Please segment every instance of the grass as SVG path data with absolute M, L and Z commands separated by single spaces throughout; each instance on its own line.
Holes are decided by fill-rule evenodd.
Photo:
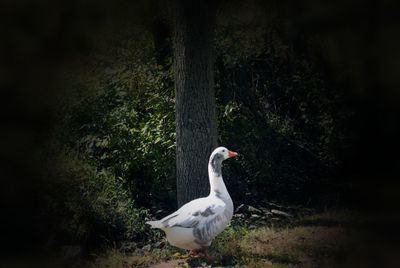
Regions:
M 282 226 L 262 226 L 252 230 L 248 230 L 247 225 L 234 225 L 229 227 L 215 239 L 210 251 L 219 253 L 219 259 L 209 264 L 225 266 L 239 266 L 262 267 L 268 266 L 275 267 L 297 267 L 338 265 L 345 262 L 349 259 L 349 252 L 351 252 L 351 247 L 358 237 L 358 231 L 342 226 L 353 220 L 351 216 L 355 214 L 345 212 L 331 211 L 301 218 L 293 223 Z
M 88 267 L 105 268 L 113 268 L 140 267 L 147 267 L 155 262 L 155 258 L 149 254 L 148 255 L 130 254 L 124 254 L 115 249 L 112 249 L 103 254 L 99 256 L 94 256 L 96 261 L 89 263 Z
M 167 245 L 160 249 L 156 249 L 150 252 L 139 251 L 132 254 L 123 254 L 115 250 L 102 257 L 97 258 L 93 267 L 152 267 L 158 263 L 163 263 L 164 267 L 280 267 L 284 268 L 291 267 L 336 267 L 340 266 L 355 267 L 352 263 L 362 262 L 362 254 L 358 254 L 356 248 L 360 253 L 363 247 L 360 230 L 356 228 L 362 221 L 354 213 L 347 211 L 328 211 L 323 213 L 303 217 L 289 224 L 281 226 L 262 226 L 249 230 L 245 223 L 235 222 L 214 239 L 209 252 L 217 258 L 210 260 L 202 258 L 194 258 L 182 259 L 181 255 L 186 252 Z
M 261 228 L 249 233 L 240 243 L 243 252 L 251 256 L 257 256 L 275 263 L 291 265 L 309 265 L 313 266 L 316 265 L 321 266 L 330 263 L 335 264 L 339 264 L 344 261 L 349 250 L 347 241 L 349 237 L 347 230 L 339 227 L 328 227 L 316 226 L 314 227 L 298 227 L 290 229 Z

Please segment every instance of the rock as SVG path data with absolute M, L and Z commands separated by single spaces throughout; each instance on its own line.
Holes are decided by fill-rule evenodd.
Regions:
M 236 209 L 235 212 L 236 213 L 248 213 L 248 209 L 246 205 L 244 204 L 239 205 Z
M 265 217 L 269 218 L 273 216 L 273 214 L 274 213 L 268 212 L 264 214 L 265 216 Z
M 280 209 L 284 208 L 283 206 L 275 204 L 271 202 L 266 202 L 266 203 L 271 210 L 274 209 Z
M 262 218 L 261 217 L 261 216 L 256 214 L 252 214 L 250 217 L 251 222 L 252 221 L 256 221 Z
M 262 225 L 268 225 L 268 222 L 264 220 L 261 220 L 257 222 L 259 223 L 257 224 Z
M 160 247 L 164 246 L 165 242 L 161 241 L 159 241 L 153 244 L 155 245 L 152 245 L 156 248 L 162 248 Z
M 273 209 L 271 211 L 272 214 L 280 216 L 289 217 L 293 217 L 293 216 L 285 212 L 279 210 Z
M 244 219 L 245 217 L 245 215 L 240 213 L 236 213 L 238 214 L 234 214 L 233 217 L 239 219 Z
M 268 209 L 264 207 L 260 207 L 260 210 L 265 214 L 266 214 L 270 213 L 270 209 L 269 211 Z
M 164 213 L 164 210 L 162 209 L 160 209 L 156 211 L 155 214 L 156 215 L 160 215 Z
M 150 251 L 151 249 L 151 245 L 149 244 L 142 247 L 143 252 L 144 251 Z
M 253 214 L 262 214 L 262 211 L 252 206 L 248 206 L 248 211 Z

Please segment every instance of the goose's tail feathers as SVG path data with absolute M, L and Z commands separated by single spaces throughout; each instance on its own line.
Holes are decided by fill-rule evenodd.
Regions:
M 162 227 L 160 222 L 158 221 L 147 221 L 146 224 L 148 224 L 152 227 L 150 228 L 160 228 Z

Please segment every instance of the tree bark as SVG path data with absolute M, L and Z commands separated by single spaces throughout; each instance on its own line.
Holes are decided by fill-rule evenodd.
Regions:
M 179 207 L 191 200 L 209 194 L 209 184 L 207 167 L 209 155 L 217 145 L 217 128 L 213 70 L 213 44 L 215 17 L 215 7 L 212 1 L 205 1 L 197 0 L 193 1 L 175 0 L 174 59 L 175 83 L 176 113 L 176 136 L 177 198 Z

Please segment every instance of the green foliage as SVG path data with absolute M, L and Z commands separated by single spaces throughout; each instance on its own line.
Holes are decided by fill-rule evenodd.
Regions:
M 58 243 L 75 244 L 81 244 L 88 248 L 96 247 L 104 247 L 112 245 L 116 242 L 125 240 L 141 242 L 145 237 L 144 235 L 146 230 L 145 221 L 151 218 L 147 210 L 142 208 L 136 208 L 134 201 L 129 198 L 129 193 L 118 180 L 112 172 L 104 168 L 100 170 L 92 166 L 86 164 L 68 154 L 63 154 L 57 158 L 57 168 L 49 170 L 51 178 L 52 177 L 57 179 L 49 183 L 48 189 L 45 190 L 47 202 L 51 205 L 45 209 L 47 213 L 54 216 L 53 228 L 55 228 Z
M 124 247 L 130 248 L 130 242 L 139 243 L 151 238 L 144 222 L 151 215 L 162 216 L 176 207 L 175 156 L 175 130 L 174 97 L 172 61 L 169 57 L 165 66 L 157 65 L 152 38 L 144 29 L 131 29 L 126 32 L 117 33 L 93 59 L 96 64 L 89 71 L 88 76 L 93 79 L 77 79 L 70 97 L 61 108 L 58 139 L 67 149 L 66 159 L 75 154 L 80 169 L 71 173 L 75 185 L 68 192 L 72 198 L 68 197 L 67 210 L 74 223 L 67 223 L 65 229 L 80 240 L 92 240 L 91 245 L 100 241 L 119 242 L 124 241 Z M 334 167 L 341 162 L 337 155 L 343 151 L 340 145 L 348 136 L 340 122 L 349 115 L 343 92 L 336 88 L 332 89 L 326 85 L 323 73 L 318 71 L 314 59 L 296 53 L 291 45 L 281 41 L 261 42 L 271 29 L 255 26 L 250 32 L 247 25 L 232 27 L 219 26 L 217 30 L 215 80 L 218 119 L 219 143 L 240 154 L 223 171 L 234 203 L 248 203 L 261 198 L 278 199 L 283 202 L 308 202 L 326 180 L 320 171 L 325 167 Z M 152 232 L 153 238 L 160 238 L 161 232 Z
M 60 196 L 52 195 L 52 200 L 60 206 L 59 211 L 66 211 L 60 218 L 65 217 L 72 220 L 63 223 L 63 231 L 65 236 L 89 247 L 94 246 L 111 245 L 115 243 L 128 251 L 135 249 L 135 243 L 142 244 L 149 236 L 149 227 L 144 223 L 151 218 L 148 211 L 169 210 L 175 206 L 175 131 L 173 83 L 173 73 L 171 68 L 155 65 L 153 49 L 146 36 L 142 36 L 135 42 L 112 42 L 109 58 L 99 56 L 97 68 L 91 71 L 96 81 L 79 81 L 75 84 L 73 94 L 60 109 L 61 116 L 57 134 L 58 141 L 65 150 L 56 156 L 69 164 L 62 167 L 59 171 L 65 179 L 56 188 L 63 189 Z M 160 237 L 156 231 L 154 235 Z
M 138 206 L 151 205 L 159 208 L 164 204 L 174 199 L 175 180 L 174 159 L 175 137 L 174 112 L 174 103 L 172 87 L 172 71 L 156 65 L 152 62 L 134 65 L 124 62 L 120 62 L 116 70 L 107 70 L 101 77 L 101 89 L 91 96 L 80 100 L 68 109 L 67 131 L 63 135 L 63 140 L 72 147 L 78 148 L 79 156 L 92 165 L 100 169 L 105 168 L 111 170 L 117 181 L 129 192 L 129 196 Z M 123 47 L 116 51 L 124 56 L 126 51 L 135 50 L 131 47 Z

